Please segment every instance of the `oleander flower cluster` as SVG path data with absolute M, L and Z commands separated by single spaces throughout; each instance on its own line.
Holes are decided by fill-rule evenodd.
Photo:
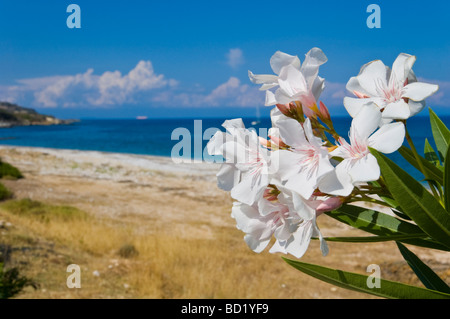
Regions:
M 242 119 L 227 120 L 223 124 L 225 131 L 218 131 L 207 144 L 209 154 L 222 156 L 224 160 L 217 175 L 218 187 L 229 192 L 234 201 L 231 215 L 236 221 L 238 229 L 245 233 L 244 240 L 253 251 L 262 252 L 270 245 L 270 252 L 279 252 L 301 258 L 306 251 L 312 238 L 319 239 L 322 255 L 328 254 L 328 247 L 316 221 L 322 213 L 333 210 L 363 194 L 370 183 L 380 180 L 380 168 L 375 157 L 371 153 L 371 148 L 387 155 L 396 151 L 403 145 L 405 137 L 405 120 L 424 109 L 426 99 L 437 91 L 439 86 L 418 81 L 412 69 L 416 57 L 401 53 L 390 68 L 378 60 L 364 65 L 359 74 L 348 81 L 346 88 L 355 97 L 345 97 L 343 103 L 352 120 L 346 136 L 342 136 L 335 130 L 329 110 L 319 98 L 326 85 L 324 78 L 319 76 L 319 67 L 327 62 L 327 58 L 320 48 L 313 48 L 306 54 L 302 64 L 298 57 L 277 51 L 270 59 L 270 65 L 274 73 L 269 75 L 248 73 L 251 82 L 261 85 L 260 89 L 266 93 L 265 106 L 272 106 L 271 115 L 272 126 L 267 138 L 258 136 L 255 130 L 246 128 Z

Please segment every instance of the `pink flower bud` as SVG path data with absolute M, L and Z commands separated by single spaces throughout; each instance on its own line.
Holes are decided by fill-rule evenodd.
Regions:
M 331 119 L 330 114 L 328 109 L 323 102 L 320 101 L 320 109 L 321 119 L 324 121 L 329 121 Z
M 290 108 L 288 104 L 276 104 L 277 107 L 283 115 L 290 117 L 291 115 Z
M 341 197 L 331 197 L 327 199 L 320 204 L 318 206 L 316 209 L 316 214 L 319 215 L 325 212 L 331 211 L 340 207 L 343 203 L 343 198 Z

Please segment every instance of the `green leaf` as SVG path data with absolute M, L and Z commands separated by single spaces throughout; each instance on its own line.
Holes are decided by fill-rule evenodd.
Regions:
M 450 248 L 450 215 L 435 197 L 417 181 L 388 158 L 384 155 L 373 149 L 371 149 L 372 154 L 376 157 L 387 186 L 390 192 L 394 198 L 402 208 L 404 213 L 408 215 L 420 228 L 432 238 Z
M 421 161 L 423 165 L 425 172 L 428 176 L 428 178 L 432 179 L 439 183 L 441 186 L 443 183 L 443 172 L 437 167 L 432 164 L 427 160 L 419 155 Z M 412 151 L 408 148 L 404 146 L 401 146 L 398 150 L 401 155 L 412 165 L 418 170 L 421 171 L 421 169 Z
M 398 204 L 393 198 L 382 195 L 378 195 L 384 202 L 391 206 L 391 211 L 402 219 L 411 220 L 407 215 L 403 213 L 401 208 Z M 376 181 L 372 181 L 374 182 L 368 182 L 369 185 L 374 185 L 378 187 L 380 187 L 380 184 Z
M 421 229 L 415 225 L 383 213 L 366 208 L 350 205 L 344 205 L 333 211 L 324 213 L 334 218 L 351 226 L 376 235 L 386 235 L 409 234 L 413 234 L 424 233 Z
M 381 242 L 392 241 L 398 241 L 410 239 L 423 238 L 429 236 L 423 233 L 418 234 L 399 235 L 377 236 L 371 236 L 365 237 L 361 236 L 349 237 L 327 237 L 323 238 L 327 241 L 336 242 L 366 243 Z M 313 239 L 319 239 L 314 237 L 313 237 Z
M 430 107 L 429 109 L 431 126 L 432 132 L 437 149 L 442 162 L 444 163 L 447 150 L 450 143 L 450 131 L 435 113 L 434 113 Z
M 412 269 L 424 285 L 426 288 L 449 294 L 450 292 L 450 287 L 430 268 L 424 263 L 413 253 L 403 245 L 400 243 L 396 243 L 402 255 Z
M 379 288 L 369 288 L 368 281 L 369 280 L 373 279 L 368 276 L 358 274 L 307 263 L 292 260 L 282 257 L 288 264 L 298 270 L 315 278 L 342 288 L 374 295 L 385 298 L 396 299 L 450 299 L 450 294 L 446 294 L 441 292 L 413 286 L 391 281 L 380 279 L 380 283 Z
M 325 214 L 337 220 L 350 226 L 367 232 L 376 235 L 381 236 L 410 235 L 425 234 L 418 226 L 408 222 L 380 212 L 365 208 L 346 204 L 333 211 L 327 212 Z M 401 240 L 402 242 L 418 246 L 442 250 L 448 251 L 450 249 L 434 241 L 426 239 L 414 238 L 416 239 L 407 239 Z
M 447 212 L 449 212 L 450 214 L 450 145 L 447 150 L 447 154 L 446 155 L 448 160 L 445 161 L 444 166 L 444 183 L 443 181 L 444 189 L 444 201 Z
M 426 160 L 432 164 L 437 167 L 441 167 L 439 157 L 436 153 L 433 148 L 430 144 L 427 138 L 425 140 L 424 152 L 424 156 Z

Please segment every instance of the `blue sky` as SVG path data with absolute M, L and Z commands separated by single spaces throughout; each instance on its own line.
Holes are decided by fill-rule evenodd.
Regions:
M 271 55 L 278 50 L 303 58 L 305 53 L 313 47 L 320 47 L 328 57 L 328 62 L 322 67 L 319 74 L 327 80 L 322 99 L 334 114 L 345 114 L 341 100 L 346 94 L 345 85 L 350 77 L 357 75 L 362 65 L 376 58 L 390 66 L 400 52 L 417 55 L 414 72 L 420 78 L 440 85 L 440 91 L 428 100 L 428 104 L 442 114 L 450 112 L 450 54 L 449 26 L 450 4 L 446 1 L 390 1 L 384 0 L 316 1 L 142 1 L 62 0 L 28 1 L 17 0 L 0 2 L 0 99 L 13 102 L 64 118 L 102 117 L 107 118 L 146 116 L 152 117 L 253 116 L 258 105 L 266 115 L 270 108 L 264 106 L 264 93 L 248 80 L 247 69 L 257 73 L 271 73 L 269 62 Z M 68 29 L 66 7 L 73 2 L 81 7 L 81 29 Z M 373 2 L 381 7 L 381 29 L 368 29 L 366 7 Z

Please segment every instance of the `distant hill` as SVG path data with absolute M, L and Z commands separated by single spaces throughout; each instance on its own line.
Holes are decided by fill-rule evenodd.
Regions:
M 37 112 L 33 109 L 20 106 L 12 103 L 6 102 L 0 102 L 0 127 L 24 126 L 33 125 L 53 125 L 70 124 L 76 122 L 76 120 L 64 120 L 58 119 L 53 116 L 41 114 Z

